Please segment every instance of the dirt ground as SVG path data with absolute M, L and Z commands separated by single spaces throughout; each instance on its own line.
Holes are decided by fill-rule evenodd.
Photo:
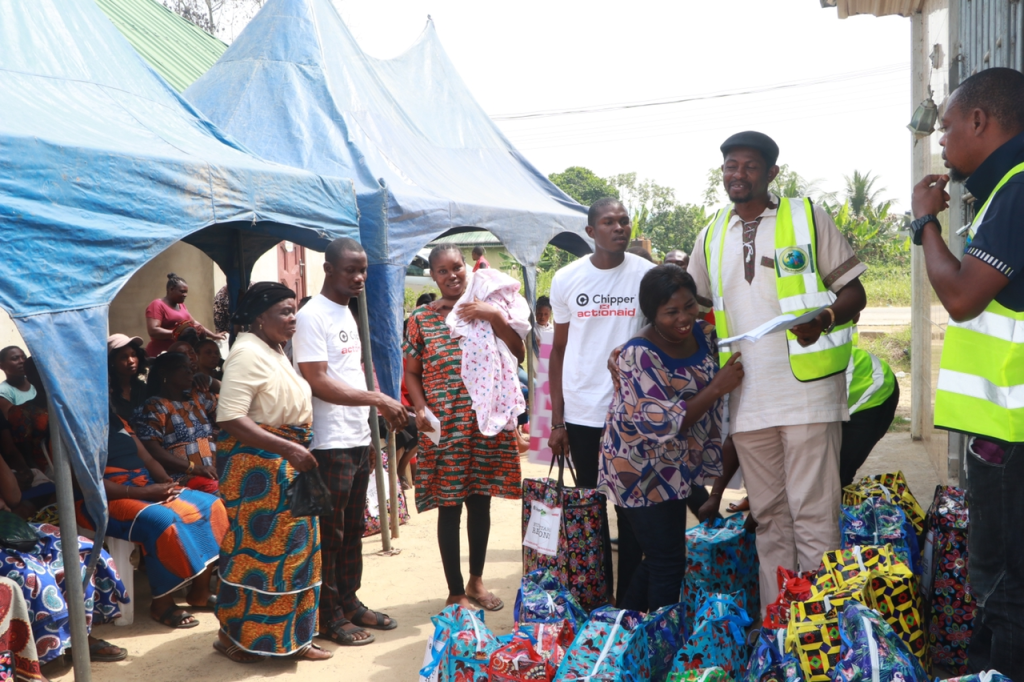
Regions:
M 398 620 L 397 630 L 376 633 L 376 642 L 364 647 L 343 647 L 321 642 L 336 655 L 328 662 L 300 662 L 272 660 L 256 665 L 240 665 L 231 662 L 211 649 L 218 623 L 211 612 L 199 612 L 200 626 L 189 630 L 170 630 L 148 618 L 149 588 L 144 573 L 136 572 L 137 607 L 135 623 L 127 628 L 110 625 L 96 627 L 93 634 L 129 649 L 128 660 L 118 663 L 94 663 L 91 677 L 97 682 L 196 680 L 234 681 L 252 677 L 283 678 L 299 675 L 311 680 L 344 680 L 348 682 L 415 682 L 422 663 L 427 635 L 433 630 L 429 619 L 443 608 L 446 590 L 435 538 L 436 511 L 419 515 L 412 509 L 411 521 L 400 528 L 400 537 L 392 542 L 402 552 L 393 556 L 381 556 L 379 535 L 364 541 L 364 575 L 360 598 L 371 607 L 383 610 Z M 485 579 L 487 586 L 506 602 L 501 612 L 486 614 L 486 622 L 497 635 L 512 632 L 512 607 L 521 575 L 521 502 L 495 499 L 492 506 L 492 527 Z M 889 433 L 860 471 L 864 476 L 902 468 L 921 504 L 927 506 L 938 479 L 922 446 L 911 441 L 908 433 Z M 71 668 L 56 662 L 43 669 L 51 680 L 69 681 L 74 678 Z M 548 468 L 523 462 L 524 477 L 544 477 Z M 722 507 L 741 496 L 741 491 L 729 491 Z M 463 533 L 464 566 L 469 566 Z

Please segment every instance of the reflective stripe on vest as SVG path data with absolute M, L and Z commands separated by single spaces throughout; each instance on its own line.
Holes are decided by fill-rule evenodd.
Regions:
M 895 377 L 888 365 L 872 354 L 859 348 L 853 348 L 850 362 L 846 373 L 848 390 L 848 407 L 851 415 L 855 413 L 881 405 L 892 395 L 895 387 Z
M 979 316 L 967 322 L 949 322 L 944 340 L 935 401 L 935 423 L 937 427 L 984 436 L 1010 442 L 1024 442 L 1024 312 L 1014 312 L 993 300 Z M 1008 171 L 996 186 L 972 223 L 970 232 L 973 239 L 995 195 L 1014 176 L 1024 171 L 1024 163 Z
M 777 293 L 782 312 L 798 316 L 815 309 L 830 305 L 835 301 L 835 295 L 824 285 L 817 267 L 816 236 L 810 199 L 791 199 L 781 198 L 775 222 L 775 268 Z M 793 333 L 786 331 L 790 363 L 794 376 L 801 381 L 812 381 L 845 371 L 849 363 L 852 344 L 852 322 L 838 326 L 829 334 L 822 334 L 814 344 L 806 347 L 800 345 Z M 723 298 L 722 267 L 730 208 L 722 208 L 706 230 L 704 246 L 716 317 L 718 338 L 727 338 L 738 332 L 730 332 L 727 309 Z M 724 365 L 731 353 L 720 354 L 720 362 Z

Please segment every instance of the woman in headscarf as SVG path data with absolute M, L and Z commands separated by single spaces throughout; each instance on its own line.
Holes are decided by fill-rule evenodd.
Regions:
M 222 542 L 219 571 L 222 579 L 216 612 L 221 625 L 214 648 L 237 663 L 257 663 L 269 656 L 288 656 L 302 660 L 325 660 L 333 655 L 312 642 L 318 630 L 319 590 L 321 576 L 319 524 L 316 516 L 296 517 L 291 514 L 284 492 L 300 472 L 316 468 L 316 460 L 308 449 L 311 440 L 312 390 L 287 360 L 282 348 L 295 332 L 296 293 L 275 282 L 258 282 L 242 296 L 231 322 L 250 329 L 238 335 L 225 363 L 217 416 L 221 432 L 217 456 L 221 496 L 228 510 L 230 529 Z
M 136 434 L 153 457 L 164 467 L 171 479 L 183 486 L 213 494 L 218 490 L 217 474 L 214 466 L 215 444 L 215 430 L 203 408 L 192 397 L 194 377 L 188 357 L 182 353 L 168 352 L 154 359 L 147 383 L 150 396 L 137 411 L 131 422 Z

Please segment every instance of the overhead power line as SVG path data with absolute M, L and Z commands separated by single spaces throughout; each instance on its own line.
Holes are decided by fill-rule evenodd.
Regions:
M 587 106 L 572 109 L 550 110 L 495 115 L 490 118 L 495 121 L 503 121 L 548 118 L 559 116 L 616 111 L 646 108 L 706 100 L 720 99 L 818 85 L 906 71 L 910 69 L 909 64 L 898 64 L 873 69 L 841 73 L 819 78 L 788 82 L 740 90 L 689 96 L 682 96 L 652 100 Z

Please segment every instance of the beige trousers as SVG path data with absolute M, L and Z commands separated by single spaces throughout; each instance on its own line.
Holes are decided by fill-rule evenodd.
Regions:
M 752 514 L 758 523 L 756 543 L 760 564 L 761 613 L 778 598 L 777 567 L 805 571 L 818 569 L 823 553 L 839 548 L 840 536 L 838 527 L 841 501 L 839 462 L 841 439 L 841 422 L 833 422 L 770 428 L 733 435 L 744 477 Z

